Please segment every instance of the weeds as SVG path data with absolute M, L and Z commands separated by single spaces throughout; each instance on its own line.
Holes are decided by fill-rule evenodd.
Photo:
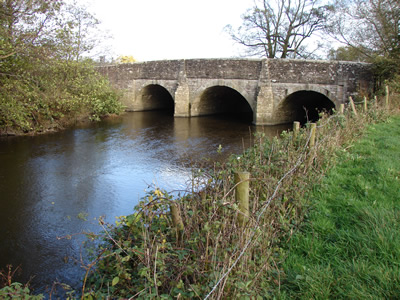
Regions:
M 16 282 L 12 282 L 15 275 L 20 271 L 19 267 L 14 268 L 10 265 L 8 265 L 6 270 L 0 270 L 0 299 L 24 299 L 39 300 L 44 299 L 43 295 L 32 296 L 29 287 L 29 283 L 24 285 L 20 283 Z
M 226 162 L 194 173 L 190 193 L 176 197 L 156 188 L 145 196 L 135 209 L 135 214 L 120 218 L 116 226 L 104 225 L 103 243 L 93 254 L 96 265 L 85 279 L 84 296 L 89 297 L 122 297 L 171 299 L 176 298 L 207 298 L 211 299 L 271 297 L 279 290 L 285 277 L 282 265 L 287 255 L 285 244 L 292 239 L 308 212 L 310 189 L 324 177 L 326 172 L 336 161 L 338 149 L 345 149 L 362 134 L 365 124 L 383 120 L 387 117 L 384 110 L 374 109 L 354 117 L 350 112 L 343 115 L 322 116 L 317 125 L 317 140 L 313 147 L 309 146 L 310 132 L 309 127 L 302 128 L 294 139 L 292 132 L 284 132 L 280 138 L 268 139 L 261 134 L 256 136 L 254 146 L 239 156 L 232 157 Z M 238 225 L 239 209 L 234 197 L 234 174 L 238 171 L 250 172 L 250 217 L 245 227 Z M 171 217 L 171 206 L 177 211 L 181 222 Z

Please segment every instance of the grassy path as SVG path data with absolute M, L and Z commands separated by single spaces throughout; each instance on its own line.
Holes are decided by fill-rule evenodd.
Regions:
M 284 269 L 286 278 L 281 287 L 280 298 L 325 299 L 330 298 L 365 299 L 400 299 L 400 117 L 394 117 L 387 122 L 371 126 L 364 138 L 351 148 L 340 153 L 340 163 L 328 173 L 326 179 L 312 192 L 311 203 L 312 207 L 308 215 L 306 223 L 293 238 L 288 246 L 288 256 L 284 264 Z

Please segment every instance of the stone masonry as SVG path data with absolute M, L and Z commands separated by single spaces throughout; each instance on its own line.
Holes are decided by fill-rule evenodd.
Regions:
M 342 103 L 346 103 L 349 96 L 353 96 L 357 94 L 365 95 L 371 92 L 373 84 L 372 70 L 369 64 L 362 63 L 334 61 L 296 60 L 276 59 L 192 59 L 188 60 L 177 60 L 155 61 L 97 67 L 99 71 L 108 77 L 111 83 L 117 88 L 123 91 L 123 101 L 128 110 L 135 111 L 154 109 L 149 103 L 152 97 L 148 87 L 161 87 L 170 95 L 174 102 L 174 116 L 179 117 L 191 117 L 216 113 L 212 100 L 204 101 L 206 93 L 210 99 L 214 87 L 225 87 L 233 90 L 240 94 L 247 102 L 253 113 L 253 123 L 259 125 L 271 125 L 292 122 L 291 114 L 285 106 L 289 96 L 300 91 L 307 91 L 317 93 L 324 96 L 332 102 L 335 107 Z

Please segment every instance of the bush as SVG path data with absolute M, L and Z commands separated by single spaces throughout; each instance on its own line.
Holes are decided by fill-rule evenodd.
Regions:
M 101 75 L 95 72 L 93 65 L 88 61 L 82 62 L 51 60 L 44 64 L 31 65 L 31 69 L 17 76 L 1 77 L 0 83 L 2 87 L 0 94 L 0 132 L 6 133 L 10 131 L 16 133 L 39 132 L 54 128 L 61 128 L 81 119 L 99 120 L 103 116 L 110 114 L 119 114 L 122 110 L 122 106 L 119 100 L 119 95 Z
M 11 286 L 6 286 L 1 289 L 0 290 L 0 299 L 20 299 L 35 300 L 39 300 L 44 299 L 44 295 L 31 295 L 31 292 L 29 288 L 25 285 L 25 286 L 20 283 L 15 282 L 10 285 Z

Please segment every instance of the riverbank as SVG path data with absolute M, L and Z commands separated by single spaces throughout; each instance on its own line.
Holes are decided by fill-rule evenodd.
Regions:
M 371 125 L 362 139 L 349 149 L 341 151 L 338 157 L 340 163 L 329 171 L 325 179 L 315 188 L 310 196 L 309 210 L 305 221 L 298 233 L 294 234 L 286 249 L 287 255 L 283 265 L 284 279 L 281 286 L 282 298 L 322 299 L 333 298 L 364 299 L 392 299 L 400 297 L 400 210 L 400 117 L 396 116 L 383 123 Z
M 123 107 L 119 100 L 120 96 L 118 92 L 112 88 L 107 79 L 95 71 L 93 61 L 72 61 L 54 60 L 45 64 L 39 64 L 34 66 L 34 74 L 24 73 L 14 75 L 0 74 L 0 130 L 0 136 L 33 135 L 58 131 L 80 122 L 97 121 L 106 116 L 122 113 Z
M 342 159 L 340 152 L 352 147 L 355 141 L 362 137 L 368 124 L 385 122 L 388 116 L 386 108 L 378 108 L 376 103 L 371 102 L 366 112 L 360 105 L 357 114 L 349 107 L 345 114 L 340 113 L 322 118 L 315 127 L 308 126 L 295 132 L 284 132 L 280 138 L 269 139 L 262 135 L 254 137 L 254 146 L 241 155 L 233 157 L 225 164 L 217 164 L 211 169 L 194 171 L 190 194 L 176 197 L 156 187 L 145 196 L 132 215 L 121 217 L 116 226 L 104 226 L 105 234 L 101 238 L 106 241 L 95 253 L 93 262 L 88 266 L 83 288 L 84 294 L 96 297 L 129 297 L 133 296 L 171 298 L 175 297 L 216 299 L 221 297 L 232 298 L 264 296 L 270 297 L 284 291 L 280 288 L 288 280 L 284 267 L 285 259 L 291 254 L 287 246 L 308 216 L 312 191 L 326 176 L 327 171 Z M 235 190 L 238 182 L 234 180 L 236 173 L 244 171 L 249 173 L 250 201 L 248 214 L 240 208 L 235 196 Z M 245 223 L 241 216 L 245 213 Z

